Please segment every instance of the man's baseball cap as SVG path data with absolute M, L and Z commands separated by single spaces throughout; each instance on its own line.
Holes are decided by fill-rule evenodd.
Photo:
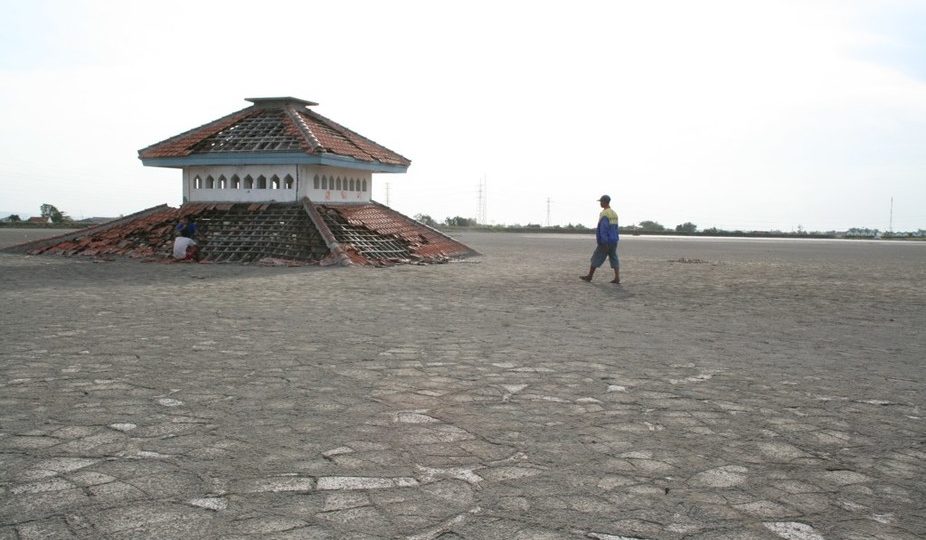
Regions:
M 600 202 L 604 202 L 609 203 L 611 199 L 610 196 L 606 195 L 602 195 L 598 200 Z

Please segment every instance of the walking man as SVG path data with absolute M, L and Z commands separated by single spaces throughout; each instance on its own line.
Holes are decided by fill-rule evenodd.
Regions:
M 620 286 L 619 261 L 617 253 L 617 245 L 619 240 L 618 219 L 617 213 L 610 208 L 610 199 L 609 195 L 604 195 L 598 200 L 602 209 L 600 213 L 596 233 L 597 246 L 591 258 L 591 265 L 587 275 L 580 276 L 581 279 L 587 282 L 591 281 L 596 269 L 604 263 L 605 259 L 609 260 L 614 273 L 614 279 L 610 282 Z

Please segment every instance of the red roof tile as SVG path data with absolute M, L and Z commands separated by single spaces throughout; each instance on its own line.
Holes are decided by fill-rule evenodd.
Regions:
M 410 160 L 392 151 L 313 111 L 305 110 L 299 112 L 311 132 L 319 142 L 320 146 L 327 151 L 335 154 L 348 156 L 363 161 L 376 161 L 388 164 L 409 166 Z
M 426 226 L 388 207 L 375 203 L 360 205 L 326 205 L 325 208 L 335 211 L 347 220 L 349 224 L 364 227 L 381 235 L 397 237 L 408 243 L 410 253 L 422 259 L 428 260 L 476 255 L 475 251 L 441 232 Z
M 138 151 L 140 159 L 175 157 L 181 157 L 189 155 L 195 145 L 219 132 L 228 128 L 258 112 L 255 107 L 249 107 L 175 136 L 145 148 Z

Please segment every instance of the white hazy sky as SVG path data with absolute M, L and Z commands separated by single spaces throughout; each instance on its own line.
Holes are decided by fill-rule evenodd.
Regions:
M 45 201 L 76 217 L 126 214 L 161 203 L 180 204 L 180 170 L 142 167 L 136 150 L 246 106 L 245 97 L 289 95 L 321 103 L 315 110 L 408 157 L 413 163 L 406 175 L 376 175 L 375 199 L 385 202 L 387 181 L 391 206 L 407 214 L 476 216 L 479 181 L 487 177 L 487 218 L 494 223 L 546 223 L 548 198 L 551 224 L 596 223 L 598 195 L 610 193 L 624 225 L 652 219 L 670 227 L 689 220 L 701 227 L 828 230 L 859 226 L 888 229 L 892 198 L 895 231 L 926 227 L 926 2 L 895 0 L 573 1 L 261 1 L 0 1 L 0 211 L 34 215 Z

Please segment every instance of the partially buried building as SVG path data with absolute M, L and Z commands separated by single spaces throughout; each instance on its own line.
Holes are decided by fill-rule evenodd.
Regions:
M 372 200 L 374 173 L 404 173 L 411 163 L 407 158 L 309 109 L 318 104 L 290 97 L 248 99 L 253 105 L 140 150 L 138 155 L 144 165 L 182 169 L 183 204 L 179 209 L 161 205 L 103 225 L 62 236 L 16 246 L 8 250 L 36 254 L 88 255 L 93 256 L 120 255 L 147 258 L 170 256 L 174 226 L 185 215 L 198 223 L 202 259 L 215 262 L 295 261 L 300 262 L 383 264 L 402 262 L 436 262 L 476 254 L 473 250 L 446 235 Z

